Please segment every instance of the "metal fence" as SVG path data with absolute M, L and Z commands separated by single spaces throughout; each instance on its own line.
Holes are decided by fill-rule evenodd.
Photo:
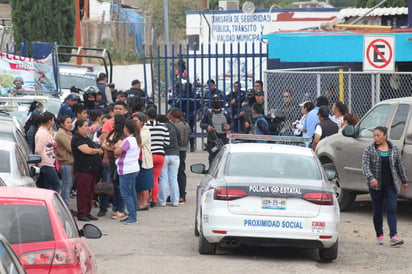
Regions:
M 222 91 L 224 101 L 228 101 L 234 82 L 240 82 L 244 91 L 249 88 L 253 88 L 253 81 L 263 79 L 263 73 L 267 56 L 263 51 L 264 44 L 239 44 L 205 44 L 195 45 L 183 44 L 167 46 L 151 46 L 143 50 L 149 54 L 142 56 L 144 65 L 150 64 L 150 71 L 145 69 L 145 80 L 144 86 L 152 86 L 152 90 L 148 90 L 147 94 L 151 96 L 151 100 L 158 106 L 158 113 L 166 113 L 170 107 L 180 107 L 186 116 L 186 120 L 192 127 L 195 136 L 203 138 L 203 134 L 198 127 L 198 121 L 210 103 L 210 95 L 207 82 L 210 78 L 214 80 L 218 89 Z M 148 85 L 147 79 L 153 79 L 153 83 Z M 154 77 L 146 77 L 146 75 L 151 75 Z M 187 97 L 191 100 L 183 100 Z
M 383 73 L 357 72 L 344 71 L 335 67 L 334 71 L 266 71 L 264 79 L 266 84 L 265 109 L 266 113 L 272 109 L 277 109 L 282 108 L 283 102 L 282 94 L 286 91 L 290 91 L 296 104 L 305 101 L 310 100 L 314 101 L 317 96 L 324 95 L 328 96 L 332 104 L 338 99 L 348 105 L 349 111 L 361 117 L 375 104 L 383 100 L 408 96 L 412 96 L 412 73 L 405 72 Z

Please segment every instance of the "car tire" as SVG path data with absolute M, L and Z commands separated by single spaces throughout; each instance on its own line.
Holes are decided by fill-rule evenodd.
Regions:
M 207 255 L 214 255 L 216 251 L 217 245 L 218 244 L 210 243 L 209 243 L 205 237 L 204 237 L 202 229 L 202 225 L 200 225 L 199 239 L 199 243 L 198 250 L 200 254 Z
M 338 254 L 338 241 L 330 248 L 319 249 L 319 256 L 322 261 L 326 262 L 330 262 L 336 259 Z
M 334 187 L 337 195 L 337 199 L 340 207 L 340 211 L 350 211 L 353 207 L 356 197 L 356 193 L 354 192 L 342 189 L 339 183 L 339 175 L 337 170 L 333 163 L 325 163 L 323 165 L 325 169 L 334 169 L 336 172 L 336 177 L 337 178 L 330 182 L 334 185 Z

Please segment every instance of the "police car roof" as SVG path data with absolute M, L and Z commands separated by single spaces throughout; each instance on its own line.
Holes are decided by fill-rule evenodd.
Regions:
M 299 155 L 303 156 L 314 157 L 315 155 L 311 149 L 303 147 L 292 145 L 277 144 L 263 143 L 241 143 L 237 144 L 228 144 L 227 146 L 229 147 L 230 153 L 271 153 L 288 154 Z

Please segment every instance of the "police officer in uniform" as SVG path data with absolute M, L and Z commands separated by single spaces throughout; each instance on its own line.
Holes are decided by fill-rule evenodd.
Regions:
M 228 112 L 222 109 L 222 101 L 219 95 L 215 94 L 212 98 L 212 109 L 205 112 L 203 117 L 200 123 L 200 127 L 208 132 L 207 141 L 207 150 L 209 154 L 209 167 L 217 154 L 223 145 L 228 143 L 227 133 L 231 128 L 232 120 Z

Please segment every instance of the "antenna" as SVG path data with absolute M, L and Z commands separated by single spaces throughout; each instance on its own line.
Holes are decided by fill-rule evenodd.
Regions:
M 242 11 L 247 14 L 250 14 L 254 13 L 255 9 L 255 5 L 251 2 L 245 2 L 242 6 Z

